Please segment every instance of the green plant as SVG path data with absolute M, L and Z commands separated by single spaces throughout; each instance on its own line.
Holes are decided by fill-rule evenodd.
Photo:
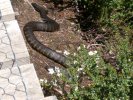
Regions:
M 115 67 L 108 63 L 105 63 L 99 52 L 93 51 L 88 52 L 88 51 L 86 48 L 82 47 L 81 48 L 77 53 L 73 55 L 73 65 L 69 68 L 63 72 L 61 71 L 62 75 L 55 78 L 53 79 L 57 81 L 57 85 L 59 89 L 59 86 L 61 91 L 62 91 L 62 95 L 61 98 L 64 98 L 70 100 L 116 100 L 120 99 L 121 100 L 129 100 L 131 96 L 132 91 L 131 88 L 133 85 L 133 61 L 131 61 L 131 52 L 129 48 L 128 47 L 128 37 L 123 38 L 121 37 L 117 43 L 119 44 L 116 49 L 117 51 L 117 55 L 118 65 L 121 69 L 121 72 L 117 72 L 117 71 L 115 68 Z M 68 88 L 70 89 L 65 89 L 66 86 L 70 87 Z M 119 36 L 117 37 L 116 35 L 117 39 Z M 53 75 L 56 76 L 56 74 Z M 65 71 L 65 75 L 64 73 Z
M 77 7 L 78 5 L 78 10 L 82 10 L 80 11 L 87 13 L 85 12 L 89 12 L 85 15 L 83 16 L 91 17 L 92 19 L 99 20 L 101 22 L 107 22 L 111 19 L 114 18 L 112 19 L 116 19 L 121 18 L 127 20 L 132 17 L 133 17 L 132 14 L 133 14 L 132 9 L 133 11 L 133 4 L 132 0 L 127 0 L 129 1 L 125 0 L 76 0 L 74 1 L 76 5 Z
M 119 64 L 120 68 L 121 66 L 122 72 L 120 73 L 118 73 L 115 68 L 110 65 L 111 64 L 106 64 L 102 58 L 97 54 L 93 56 L 89 56 L 87 55 L 87 51 L 84 49 L 83 49 L 78 53 L 77 62 L 76 66 L 79 67 L 84 66 L 84 70 L 83 71 L 91 80 L 91 85 L 87 87 L 81 88 L 84 87 L 79 85 L 81 84 L 77 83 L 78 81 L 77 77 L 76 80 L 74 82 L 70 81 L 73 83 L 75 82 L 75 86 L 79 86 L 77 91 L 74 90 L 75 87 L 72 90 L 68 96 L 69 98 L 74 99 L 84 100 L 86 99 L 99 100 L 104 100 L 108 99 L 115 100 L 119 99 L 124 100 L 129 100 L 130 96 L 129 93 L 131 92 L 130 90 L 130 86 L 133 86 L 133 78 L 132 80 L 133 74 L 132 75 L 133 69 L 133 63 L 130 58 L 130 55 L 131 53 L 128 47 L 128 40 L 127 38 L 120 41 L 118 47 L 118 54 L 117 58 L 120 63 Z M 74 78 L 75 73 L 71 72 L 71 75 L 72 73 Z M 71 68 L 71 69 L 76 70 L 78 69 L 75 69 Z

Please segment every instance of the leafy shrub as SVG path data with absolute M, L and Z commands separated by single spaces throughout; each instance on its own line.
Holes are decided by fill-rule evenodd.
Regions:
M 114 19 L 119 17 L 120 19 L 120 17 L 129 19 L 129 18 L 133 17 L 132 14 L 133 7 L 133 3 L 132 0 L 127 0 L 129 1 L 125 0 L 75 0 L 75 4 L 77 5 L 79 11 L 85 12 L 87 17 L 90 17 L 94 19 L 101 19 L 101 21 L 106 21 L 106 20 L 108 21 L 112 15 L 114 18 Z M 85 16 L 84 14 L 83 16 Z M 89 13 L 86 13 L 87 12 Z
M 119 100 L 129 100 L 131 97 L 132 89 L 131 89 L 133 86 L 133 62 L 131 59 L 131 51 L 128 46 L 128 37 L 123 37 L 125 38 L 120 37 L 118 43 L 116 50 L 117 50 L 117 54 L 118 66 L 122 69 L 120 70 L 122 71 L 118 72 L 115 67 L 108 63 L 105 63 L 104 59 L 101 57 L 101 53 L 100 53 L 96 51 L 92 51 L 88 52 L 88 50 L 82 46 L 79 51 L 75 54 L 73 56 L 73 65 L 69 68 L 67 70 L 63 70 L 60 72 L 61 74 L 59 77 L 57 73 L 53 74 L 54 77 L 53 80 L 57 84 L 56 86 L 62 91 L 62 95 L 60 98 L 68 99 L 73 100 L 104 100 L 108 99 L 115 100 L 121 99 Z M 67 89 L 64 87 L 68 86 L 69 88 Z

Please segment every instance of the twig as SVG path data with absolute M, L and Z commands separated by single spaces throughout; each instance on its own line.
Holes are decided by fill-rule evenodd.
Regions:
M 92 44 L 88 45 L 88 48 L 92 46 L 100 46 L 105 47 L 105 45 L 99 44 Z
M 56 88 L 53 88 L 53 90 L 57 92 L 61 95 L 63 95 L 63 92 L 60 90 Z

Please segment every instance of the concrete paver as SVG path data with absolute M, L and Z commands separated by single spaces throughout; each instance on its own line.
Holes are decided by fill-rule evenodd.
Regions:
M 4 21 L 14 20 L 15 18 L 15 14 L 12 7 L 10 0 L 0 0 L 0 8 L 2 16 L 1 20 Z

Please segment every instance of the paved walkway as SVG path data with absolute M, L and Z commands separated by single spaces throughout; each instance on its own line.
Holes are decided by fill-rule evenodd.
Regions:
M 30 59 L 28 51 L 26 47 L 26 45 L 19 27 L 17 20 L 15 19 L 15 15 L 13 10 L 12 7 L 10 0 L 0 0 L 0 10 L 1 14 L 0 25 L 0 100 L 56 100 L 56 97 L 53 96 L 51 97 L 44 98 L 35 70 L 33 64 L 30 63 Z

